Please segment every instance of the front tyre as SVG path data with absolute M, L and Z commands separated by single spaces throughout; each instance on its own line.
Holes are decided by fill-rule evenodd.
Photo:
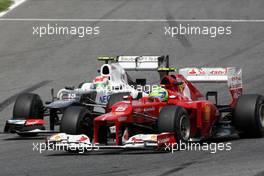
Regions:
M 39 95 L 31 93 L 25 93 L 18 95 L 13 110 L 13 119 L 18 120 L 38 119 L 43 119 L 44 115 L 44 112 L 43 103 Z M 32 125 L 34 126 L 29 125 L 31 126 L 26 126 L 21 129 L 20 128 L 20 133 L 16 133 L 20 136 L 25 137 L 30 137 L 35 136 L 39 133 L 27 133 L 28 131 L 37 130 L 35 129 L 41 130 L 45 130 L 45 127 L 42 125 Z
M 235 115 L 233 121 L 234 125 L 239 131 L 240 137 L 246 137 L 250 138 L 263 137 L 264 127 L 264 98 L 262 95 L 254 94 L 249 94 L 245 95 L 242 95 L 238 100 L 235 110 Z
M 43 107 L 43 103 L 39 95 L 31 93 L 22 93 L 24 94 L 20 94 L 17 98 L 13 109 L 13 119 L 19 119 L 23 120 L 32 118 L 37 119 L 43 119 L 44 113 Z
M 187 111 L 182 107 L 173 105 L 169 105 L 167 106 L 166 106 L 161 109 L 157 124 L 158 125 L 158 129 L 160 133 L 167 132 L 175 132 L 176 142 L 179 143 L 185 143 L 189 141 L 191 129 L 190 122 Z
M 92 138 L 93 134 L 93 122 L 91 117 L 90 112 L 87 108 L 80 106 L 71 106 L 66 109 L 62 117 L 61 123 L 60 126 L 60 132 L 76 135 L 77 134 L 84 134 L 91 138 Z

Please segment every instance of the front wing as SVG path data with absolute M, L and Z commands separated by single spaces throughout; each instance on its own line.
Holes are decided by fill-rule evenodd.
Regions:
M 55 133 L 58 131 L 54 131 L 46 130 L 44 125 L 45 123 L 45 121 L 41 119 L 37 119 L 19 120 L 21 119 L 17 120 L 11 119 L 13 120 L 7 120 L 5 125 L 4 132 L 7 133 L 16 133 L 20 135 L 34 134 L 43 133 Z
M 48 138 L 46 142 L 47 150 L 54 150 L 77 151 L 97 151 L 105 149 L 115 149 L 138 150 L 147 150 L 145 149 L 157 150 L 161 149 L 167 145 L 169 145 L 175 143 L 175 135 L 172 133 L 150 134 L 139 134 L 131 137 L 121 145 L 105 145 L 95 144 L 91 142 L 88 136 L 84 135 L 71 135 L 63 133 L 58 133 Z

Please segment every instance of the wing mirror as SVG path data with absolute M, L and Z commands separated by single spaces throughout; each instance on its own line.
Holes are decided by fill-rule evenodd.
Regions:
M 138 85 L 145 86 L 146 84 L 146 79 L 136 79 L 136 85 Z
M 75 87 L 73 86 L 66 86 L 65 89 L 68 90 L 74 90 Z
M 122 99 L 130 101 L 130 103 L 132 103 L 133 97 L 130 95 L 126 95 L 122 97 L 124 98 Z

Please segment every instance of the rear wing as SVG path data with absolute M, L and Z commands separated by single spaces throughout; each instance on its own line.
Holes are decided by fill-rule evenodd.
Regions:
M 204 83 L 217 82 L 215 83 L 227 82 L 230 89 L 231 88 L 242 88 L 242 69 L 240 68 L 233 67 L 230 67 L 226 68 L 185 68 L 179 69 L 179 74 L 183 75 L 188 81 L 193 82 L 199 82 Z
M 232 96 L 233 100 L 231 104 L 233 105 L 235 104 L 237 99 L 242 93 L 243 86 L 242 85 L 242 70 L 241 68 L 233 67 L 229 67 L 225 68 L 185 68 L 179 69 L 179 74 L 183 75 L 188 81 L 196 83 L 214 83 L 212 82 L 219 83 L 227 83 L 230 92 Z
M 170 72 L 176 71 L 176 69 L 174 68 L 170 68 L 169 65 L 169 55 L 165 55 L 161 56 L 101 56 L 97 58 L 100 61 L 104 61 L 107 65 L 109 62 L 114 63 L 118 63 L 124 70 L 129 71 L 158 71 L 160 76 L 160 78 L 162 78 Z
M 120 63 L 118 64 L 121 66 L 126 70 L 135 71 L 157 71 L 161 68 L 165 68 L 169 67 L 169 57 L 168 55 L 166 56 L 101 56 L 97 58 L 100 61 L 105 61 L 105 63 L 112 62 Z

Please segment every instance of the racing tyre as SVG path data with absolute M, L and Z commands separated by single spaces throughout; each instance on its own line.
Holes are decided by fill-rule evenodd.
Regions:
M 28 119 L 32 118 L 37 119 L 43 119 L 44 113 L 43 107 L 43 103 L 39 95 L 31 93 L 22 93 L 24 94 L 20 94 L 17 98 L 13 109 L 13 119 Z
M 239 133 L 240 137 L 245 138 L 243 137 L 250 138 L 263 137 L 264 127 L 264 98 L 262 95 L 254 94 L 246 94 L 248 95 L 243 95 L 239 98 L 235 109 L 235 113 L 233 121 L 234 126 L 242 133 Z
M 71 106 L 66 109 L 62 117 L 61 123 L 60 126 L 60 132 L 76 135 L 77 134 L 84 134 L 91 138 L 92 138 L 93 134 L 93 120 L 90 114 L 91 114 L 89 110 L 87 108 L 80 106 Z
M 183 108 L 179 106 L 171 105 L 167 105 L 169 106 L 166 106 L 161 109 L 157 124 L 159 132 L 161 133 L 166 132 L 175 132 L 176 142 L 179 143 L 187 143 L 190 137 L 190 132 L 191 128 L 189 119 L 187 111 Z
M 107 104 L 107 108 L 108 110 L 116 103 L 125 99 L 122 97 L 129 95 L 129 93 L 125 92 L 121 92 L 123 93 L 115 93 L 111 95 L 110 96 L 110 97 Z

